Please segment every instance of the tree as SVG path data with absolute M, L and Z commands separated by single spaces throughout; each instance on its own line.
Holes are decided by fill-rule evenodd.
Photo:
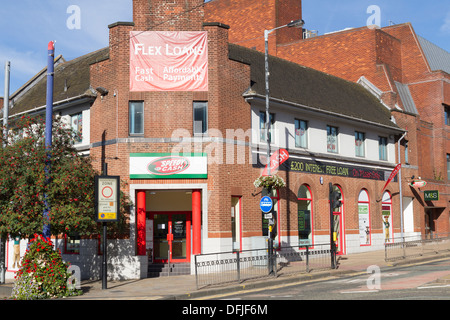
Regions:
M 14 123 L 14 127 L 10 130 L 7 138 L 2 141 L 4 146 L 0 151 L 0 234 L 19 235 L 23 238 L 28 238 L 33 235 L 42 233 L 44 224 L 49 222 L 53 236 L 63 233 L 76 232 L 81 235 L 87 235 L 93 232 L 96 226 L 93 213 L 94 203 L 94 179 L 95 173 L 89 158 L 79 155 L 73 145 L 74 131 L 58 117 L 53 122 L 53 138 L 51 150 L 45 150 L 45 122 L 40 118 L 32 118 L 28 116 L 23 116 Z M 43 212 L 46 206 L 46 201 L 50 207 L 48 220 L 44 219 Z

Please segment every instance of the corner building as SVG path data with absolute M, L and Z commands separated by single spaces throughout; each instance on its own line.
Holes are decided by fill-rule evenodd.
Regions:
M 266 156 L 264 53 L 228 42 L 231 28 L 221 21 L 205 20 L 205 10 L 211 5 L 200 0 L 183 1 L 133 0 L 133 22 L 117 22 L 109 26 L 109 47 L 63 64 L 62 74 L 77 70 L 88 76 L 79 79 L 80 92 L 73 92 L 68 108 L 83 104 L 83 123 L 89 124 L 89 130 L 83 130 L 83 151 L 91 157 L 99 171 L 107 165 L 107 174 L 119 176 L 128 183 L 126 190 L 133 203 L 129 219 L 130 231 L 119 239 L 110 239 L 108 251 L 110 262 L 108 273 L 111 278 L 128 279 L 153 276 L 152 267 L 170 261 L 181 272 L 193 273 L 194 256 L 198 254 L 267 248 L 267 224 L 259 207 L 262 190 L 254 186 L 255 180 L 260 177 L 267 161 Z M 290 157 L 278 169 L 277 173 L 285 182 L 287 186 L 272 193 L 276 223 L 276 246 L 303 250 L 302 247 L 330 243 L 329 183 L 340 192 L 343 205 L 333 215 L 339 255 L 377 249 L 399 237 L 400 223 L 397 180 L 385 185 L 396 164 L 396 141 L 406 132 L 392 121 L 390 110 L 361 85 L 272 56 L 269 60 L 270 70 L 270 89 L 271 153 L 285 149 Z M 207 33 L 207 83 L 207 90 L 194 86 L 192 90 L 164 89 L 140 91 L 132 89 L 131 82 L 137 80 L 151 82 L 158 70 L 152 66 L 131 68 L 136 49 L 133 38 L 135 34 L 146 35 L 157 31 Z M 65 259 L 80 267 L 83 279 L 99 277 L 101 261 L 98 239 L 80 239 L 77 252 L 64 255 Z M 144 44 L 141 51 L 155 58 L 164 51 L 164 43 L 159 50 L 153 42 Z M 67 91 L 56 69 L 55 80 L 56 95 Z M 31 99 L 35 91 L 30 89 L 14 102 L 16 110 L 22 111 L 20 99 Z M 168 65 L 181 71 L 186 65 Z M 90 92 L 85 98 L 81 92 Z M 415 214 L 410 216 L 417 223 Z

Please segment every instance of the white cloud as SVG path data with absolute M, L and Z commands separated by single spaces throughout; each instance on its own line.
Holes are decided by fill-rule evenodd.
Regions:
M 444 23 L 440 28 L 440 29 L 442 32 L 450 34 L 450 12 L 448 12 L 444 21 Z

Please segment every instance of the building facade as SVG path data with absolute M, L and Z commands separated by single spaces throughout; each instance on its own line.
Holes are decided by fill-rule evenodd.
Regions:
M 271 54 L 353 82 L 359 83 L 364 86 L 389 108 L 396 123 L 408 132 L 401 141 L 396 162 L 402 164 L 402 190 L 406 211 L 412 205 L 416 219 L 413 227 L 405 222 L 405 234 L 412 230 L 419 231 L 424 235 L 429 236 L 450 232 L 448 197 L 449 177 L 444 174 L 449 167 L 448 130 L 448 109 L 450 96 L 449 75 L 450 54 L 417 34 L 410 22 L 387 27 L 369 26 L 348 29 L 317 36 L 307 30 L 283 29 L 274 33 L 269 40 Z M 269 0 L 263 1 L 217 0 L 206 5 L 206 20 L 218 19 L 230 25 L 230 41 L 261 51 L 265 49 L 261 40 L 264 28 L 269 30 L 294 20 L 305 18 L 307 29 L 315 29 L 315 23 L 302 15 L 301 0 Z M 245 19 L 247 9 L 251 10 L 252 16 L 265 22 L 260 30 L 255 28 L 252 19 Z M 420 188 L 413 186 L 416 180 L 426 181 L 426 186 Z M 291 7 L 290 13 L 283 10 L 286 5 Z M 434 194 L 435 198 L 430 198 L 429 194 Z
M 170 261 L 192 272 L 195 254 L 266 248 L 268 227 L 259 205 L 263 190 L 253 184 L 261 175 L 267 162 L 267 145 L 265 109 L 264 55 L 256 50 L 230 43 L 232 28 L 221 21 L 206 19 L 208 6 L 220 1 L 205 3 L 201 0 L 189 1 L 133 0 L 133 22 L 117 22 L 109 26 L 109 47 L 68 62 L 55 69 L 56 105 L 66 106 L 59 112 L 76 126 L 82 118 L 82 139 L 79 149 L 90 156 L 99 173 L 107 165 L 107 174 L 120 176 L 133 203 L 129 217 L 129 232 L 119 239 L 108 239 L 109 276 L 118 279 L 149 277 L 149 266 Z M 396 164 L 396 142 L 406 131 L 393 119 L 391 110 L 363 86 L 271 55 L 269 62 L 271 73 L 270 88 L 270 153 L 286 151 L 290 156 L 276 171 L 287 185 L 269 194 L 273 198 L 277 247 L 292 247 L 296 250 L 330 242 L 330 217 L 334 220 L 338 254 L 380 249 L 400 236 L 399 184 L 396 180 L 386 183 Z M 152 83 L 158 69 L 152 65 L 145 68 L 134 64 L 137 55 L 144 62 L 147 55 L 155 59 L 164 53 L 169 56 L 183 55 L 200 56 L 207 53 L 207 64 L 197 69 L 197 77 L 179 76 L 195 67 L 170 65 L 167 72 L 170 84 L 185 79 L 194 89 L 155 88 L 146 90 L 135 89 L 133 81 Z M 74 241 L 60 240 L 57 245 L 63 249 L 64 258 L 80 268 L 83 278 L 99 278 L 101 262 L 100 239 L 78 239 Z M 159 47 L 155 39 L 149 43 L 139 42 L 140 36 L 156 36 L 163 38 L 168 35 L 172 39 L 207 36 L 207 46 L 200 49 L 191 42 L 184 50 L 179 44 L 170 48 L 168 39 Z M 33 102 L 43 91 L 30 88 L 26 94 L 15 102 L 11 115 L 34 110 L 46 102 Z M 407 205 L 408 231 L 413 235 L 420 234 L 420 221 L 409 200 Z M 329 184 L 341 194 L 342 207 L 330 214 Z M 76 86 L 67 86 L 69 74 L 79 71 Z M 207 76 L 207 82 L 197 86 L 194 81 Z

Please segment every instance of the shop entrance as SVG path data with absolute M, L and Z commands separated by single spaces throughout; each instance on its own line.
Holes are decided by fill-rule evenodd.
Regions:
M 166 263 L 170 260 L 170 262 L 190 262 L 191 216 L 191 212 L 150 212 L 150 218 L 153 222 L 153 262 Z

